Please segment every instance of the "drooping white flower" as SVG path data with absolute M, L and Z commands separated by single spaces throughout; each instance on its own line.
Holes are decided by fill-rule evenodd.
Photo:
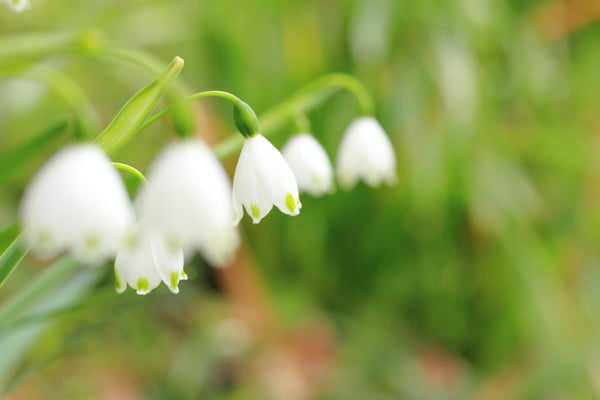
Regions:
M 332 167 L 328 157 L 325 151 L 318 141 L 311 134 L 305 133 L 294 136 L 287 142 L 282 151 L 282 154 L 294 173 L 300 191 L 304 191 L 309 193 L 314 196 L 320 196 L 333 190 L 333 176 Z
M 175 244 L 167 242 L 157 231 L 141 231 L 139 224 L 128 233 L 128 234 L 120 247 L 115 260 L 115 269 L 116 289 L 118 293 L 123 293 L 128 285 L 136 290 L 137 294 L 143 295 L 148 293 L 158 286 L 162 280 L 172 293 L 179 293 L 178 285 L 180 280 L 188 279 L 183 270 L 184 262 L 183 250 Z
M 2 2 L 6 3 L 9 8 L 16 12 L 21 12 L 29 8 L 30 8 L 30 4 L 28 0 L 2 0 L 0 3 Z
M 198 249 L 213 266 L 225 266 L 230 263 L 239 243 L 239 237 L 236 229 L 232 224 L 233 217 L 231 203 L 231 185 L 223 168 L 208 146 L 198 139 L 188 139 L 171 143 L 151 165 L 148 177 L 148 185 L 142 189 L 139 196 L 140 214 L 144 225 L 161 233 L 168 242 L 174 242 L 181 246 L 186 254 Z
M 338 181 L 342 187 L 349 189 L 353 187 L 359 179 L 363 179 L 371 187 L 379 186 L 384 181 L 391 186 L 396 180 L 396 159 L 393 148 L 389 139 L 380 125 L 373 117 L 360 117 L 352 122 L 345 132 L 338 151 L 336 170 Z
M 286 214 L 294 216 L 299 214 L 301 206 L 298 193 L 298 185 L 291 169 L 281 154 L 264 136 L 258 134 L 245 139 L 235 171 L 233 182 L 232 202 L 233 202 L 235 224 L 239 223 L 243 215 L 243 206 L 254 223 L 259 223 L 262 218 L 267 215 L 274 205 Z
M 97 145 L 90 144 L 75 144 L 63 149 L 51 158 L 35 176 L 26 190 L 20 208 L 24 239 L 34 252 L 43 257 L 52 257 L 65 250 L 70 250 L 83 262 L 98 263 L 107 258 L 114 256 L 122 238 L 134 220 L 134 212 L 122 180 L 108 158 Z

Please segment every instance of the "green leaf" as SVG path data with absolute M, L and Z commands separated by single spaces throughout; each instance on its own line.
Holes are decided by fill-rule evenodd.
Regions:
M 41 296 L 73 274 L 73 273 L 80 265 L 73 257 L 66 256 L 59 259 L 49 266 L 41 273 L 31 280 L 29 284 L 19 291 L 0 307 L 0 326 L 17 317 Z M 23 258 L 24 254 L 20 257 Z
M 4 183 L 19 171 L 30 161 L 36 157 L 59 137 L 68 125 L 66 121 L 61 122 L 48 128 L 39 135 L 24 143 L 18 147 L 0 156 L 0 185 Z
M 0 397 L 3 397 L 28 377 L 71 345 L 74 337 L 67 338 L 56 350 L 29 365 L 24 368 L 20 368 L 35 342 L 52 328 L 54 320 L 50 317 L 36 319 L 27 324 L 11 327 L 3 326 L 0 330 L 0 354 L 2 354 L 2 362 L 0 362 Z M 60 281 L 53 281 L 53 289 L 49 292 L 38 293 L 39 297 L 27 305 L 23 311 L 24 315 L 41 315 L 51 313 L 56 310 L 73 307 L 87 297 L 92 287 L 96 284 L 103 274 L 100 270 L 87 269 L 73 275 L 73 271 L 68 272 L 73 276 L 69 277 L 65 273 Z M 74 328 L 76 332 L 81 329 L 77 324 Z M 64 262 L 58 266 L 58 268 L 64 268 Z
M 97 141 L 98 145 L 104 149 L 109 155 L 113 155 L 139 132 L 140 128 L 158 103 L 173 80 L 176 78 L 183 67 L 183 59 L 176 57 L 162 74 L 132 97 L 122 108 L 104 131 L 98 136 Z
M 20 234 L 14 238 L 12 242 L 6 250 L 0 256 L 0 288 L 11 274 L 14 270 L 21 262 L 28 251 L 28 249 L 23 248 L 20 243 Z
M 20 233 L 20 227 L 18 223 L 15 223 L 10 225 L 0 228 L 0 249 L 5 249 L 9 247 L 9 246 Z

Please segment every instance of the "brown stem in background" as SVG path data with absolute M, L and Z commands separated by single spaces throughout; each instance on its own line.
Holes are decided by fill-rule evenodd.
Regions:
M 560 39 L 581 28 L 599 19 L 600 19 L 600 1 L 596 0 L 554 0 L 546 3 L 538 8 L 533 17 L 535 25 L 540 32 L 542 37 L 547 41 L 554 41 Z
M 234 313 L 245 323 L 255 336 L 263 338 L 267 336 L 271 336 L 276 330 L 276 326 L 273 315 L 268 303 L 267 295 L 260 278 L 253 263 L 252 258 L 244 243 L 237 253 L 236 261 L 227 268 L 218 269 L 218 276 L 225 292 L 228 296 L 234 309 Z
M 249 330 L 258 346 L 253 353 L 252 360 L 244 359 L 242 369 L 249 371 L 252 380 L 259 383 L 270 396 L 265 397 L 280 400 L 303 400 L 312 398 L 329 378 L 334 368 L 336 342 L 334 333 L 328 321 L 323 318 L 305 321 L 291 332 L 286 331 L 279 325 L 270 303 L 269 296 L 251 253 L 244 240 L 232 265 L 217 270 L 219 280 L 226 295 L 230 302 L 234 314 Z M 211 145 L 218 139 L 208 132 L 228 131 L 226 126 L 221 126 L 220 120 L 215 120 L 207 109 L 196 105 L 197 123 L 197 134 Z M 235 160 L 227 160 L 225 166 L 231 176 L 235 166 Z

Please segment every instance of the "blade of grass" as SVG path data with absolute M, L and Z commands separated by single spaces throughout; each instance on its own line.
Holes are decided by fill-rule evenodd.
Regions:
M 0 256 L 0 288 L 2 286 L 22 260 L 27 253 L 28 249 L 22 247 L 19 240 L 21 235 L 19 233 L 8 247 Z
M 65 120 L 47 129 L 39 135 L 24 143 L 18 147 L 0 156 L 0 185 L 5 183 L 8 180 L 30 161 L 37 156 L 48 146 L 54 142 L 65 130 L 68 124 Z
M 0 348 L 1 359 L 0 366 L 0 397 L 7 393 L 39 367 L 45 365 L 36 363 L 29 367 L 19 370 L 19 365 L 23 364 L 23 360 L 28 354 L 32 345 L 54 325 L 52 319 L 39 319 L 32 323 L 9 328 L 1 327 Z M 90 288 L 94 286 L 102 276 L 101 270 L 88 269 L 79 272 L 69 279 L 60 279 L 61 285 L 56 287 L 50 292 L 37 298 L 34 304 L 27 308 L 26 313 L 41 315 L 52 310 L 70 307 L 81 301 L 89 292 Z M 73 329 L 78 330 L 77 324 Z
M 0 309 L 0 326 L 4 324 L 11 319 L 18 316 L 40 297 L 49 290 L 57 285 L 73 273 L 76 268 L 79 267 L 79 263 L 74 259 L 70 257 L 64 257 L 55 262 L 39 275 L 27 286 L 10 298 Z

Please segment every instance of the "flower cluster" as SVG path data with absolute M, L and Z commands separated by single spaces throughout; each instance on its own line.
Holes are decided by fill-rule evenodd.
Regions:
M 260 133 L 247 134 L 235 170 L 232 186 L 219 160 L 204 142 L 195 138 L 182 139 L 169 144 L 150 166 L 147 180 L 140 189 L 133 205 L 119 175 L 105 153 L 96 144 L 74 144 L 60 151 L 38 172 L 25 192 L 20 211 L 24 229 L 24 239 L 34 252 L 43 257 L 51 257 L 68 250 L 82 262 L 97 265 L 115 256 L 116 289 L 120 293 L 130 286 L 139 294 L 147 294 L 162 282 L 174 293 L 178 293 L 179 282 L 187 278 L 184 269 L 184 259 L 198 250 L 212 266 L 225 267 L 231 263 L 240 241 L 236 226 L 242 218 L 244 209 L 254 223 L 260 222 L 274 206 L 292 217 L 300 213 L 299 189 L 317 196 L 333 191 L 333 169 L 325 151 L 312 135 L 304 134 L 293 137 L 283 149 L 283 155 Z M 338 180 L 343 187 L 351 187 L 361 178 L 372 187 L 383 182 L 393 183 L 395 176 L 395 157 L 389 140 L 374 118 L 364 117 L 353 122 L 345 133 L 339 149 L 337 168 Z
M 338 150 L 336 169 L 337 180 L 344 189 L 351 189 L 361 178 L 370 186 L 375 187 L 384 182 L 390 185 L 394 184 L 396 179 L 396 159 L 391 142 L 378 122 L 372 117 L 360 117 L 352 122 L 345 132 Z M 291 138 L 282 150 L 283 155 L 290 166 L 297 180 L 300 190 L 315 196 L 320 196 L 333 190 L 333 173 L 331 164 L 324 149 L 313 136 L 308 133 L 304 133 Z

